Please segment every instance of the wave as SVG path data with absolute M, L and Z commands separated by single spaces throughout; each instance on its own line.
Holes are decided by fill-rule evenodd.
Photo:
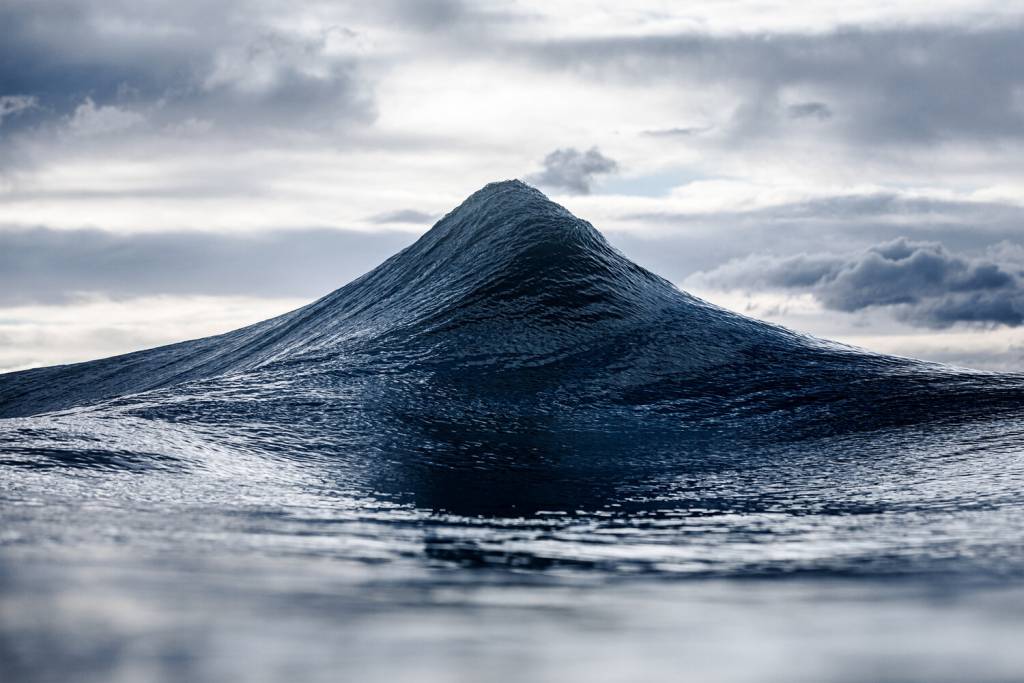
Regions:
M 851 450 L 845 439 L 872 434 L 888 447 L 923 434 L 978 435 L 1020 418 L 1024 383 L 1019 375 L 984 373 L 867 352 L 816 339 L 730 312 L 691 296 L 616 252 L 595 228 L 519 181 L 491 183 L 468 198 L 413 244 L 367 274 L 303 308 L 231 333 L 86 363 L 0 375 L 0 418 L 9 449 L 21 448 L 17 463 L 138 464 L 200 462 L 211 447 L 316 464 L 338 476 L 339 486 L 411 496 L 419 505 L 472 511 L 555 509 L 618 500 L 661 500 L 674 471 L 772 454 L 788 462 L 805 462 L 806 454 Z M 93 447 L 76 459 L 53 451 L 85 448 L 66 433 L 68 419 L 84 434 L 108 434 L 112 424 L 127 424 L 149 444 L 137 457 L 127 458 L 123 443 L 105 458 Z M 159 445 L 170 427 L 192 433 L 185 458 L 181 444 Z

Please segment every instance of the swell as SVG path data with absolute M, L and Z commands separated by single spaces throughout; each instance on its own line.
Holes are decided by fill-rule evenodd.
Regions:
M 593 227 L 524 184 L 515 181 L 491 184 L 468 198 L 416 242 L 359 279 L 296 311 L 231 333 L 87 363 L 0 375 L 0 417 L 26 416 L 83 407 L 201 423 L 257 420 L 304 425 L 309 415 L 332 416 L 334 428 L 347 435 L 388 425 L 402 442 L 424 425 L 448 425 L 447 448 L 461 438 L 487 446 L 489 439 L 460 432 L 463 422 L 493 424 L 484 432 L 502 435 L 502 416 L 565 413 L 579 417 L 529 428 L 624 434 L 641 430 L 684 440 L 696 433 L 740 434 L 759 439 L 796 439 L 928 422 L 954 422 L 1019 412 L 1024 400 L 1021 377 L 973 372 L 864 352 L 821 341 L 717 308 L 685 293 L 619 254 Z M 361 425 L 336 415 L 339 405 L 358 412 Z

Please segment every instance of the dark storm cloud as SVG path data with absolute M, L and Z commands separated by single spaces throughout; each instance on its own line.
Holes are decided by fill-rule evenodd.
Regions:
M 37 106 L 17 118 L 23 127 L 68 117 L 87 99 L 100 107 L 113 105 L 151 118 L 156 125 L 201 119 L 231 131 L 248 126 L 310 129 L 335 126 L 346 121 L 367 121 L 373 116 L 373 102 L 356 60 L 339 49 L 355 38 L 348 29 L 331 25 L 314 34 L 300 34 L 263 24 L 246 3 L 159 3 L 38 1 L 13 1 L 0 4 L 0 25 L 4 26 L 4 38 L 0 43 L 0 97 L 31 97 Z
M 324 294 L 357 277 L 411 242 L 415 236 L 392 233 L 371 234 L 334 230 L 295 230 L 239 235 L 217 233 L 171 232 L 126 235 L 97 230 L 7 229 L 0 230 L 0 305 L 66 303 L 81 293 L 100 294 L 116 298 L 161 294 L 242 295 L 260 297 L 313 297 Z
M 548 154 L 543 161 L 543 171 L 526 177 L 527 182 L 549 189 L 577 194 L 590 194 L 594 176 L 616 172 L 618 168 L 617 162 L 603 155 L 595 146 L 585 152 L 572 148 L 558 149 Z
M 941 139 L 1024 139 L 1024 27 L 1016 24 L 991 29 L 958 29 L 953 27 L 853 29 L 821 34 L 793 34 L 714 36 L 696 34 L 614 37 L 519 43 L 515 48 L 520 56 L 549 68 L 565 69 L 600 80 L 618 78 L 631 84 L 676 82 L 682 88 L 700 84 L 733 87 L 742 103 L 734 113 L 722 112 L 723 123 L 731 122 L 735 135 L 746 136 L 777 132 L 793 114 L 824 117 L 846 135 L 862 141 L 930 143 Z M 810 93 L 815 99 L 797 98 L 793 93 Z
M 1024 253 L 1007 244 L 980 257 L 952 253 L 940 243 L 914 241 L 900 238 L 871 247 L 857 255 L 808 254 L 786 257 L 756 255 L 732 261 L 692 279 L 706 286 L 723 289 L 794 289 L 810 292 L 828 309 L 851 312 L 876 307 L 892 307 L 898 316 L 914 324 L 939 328 L 962 322 L 1018 326 L 1024 322 Z

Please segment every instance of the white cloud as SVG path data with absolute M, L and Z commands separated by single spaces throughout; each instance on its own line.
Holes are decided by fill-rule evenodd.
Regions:
M 140 124 L 146 119 L 142 114 L 113 105 L 97 106 L 91 98 L 86 98 L 73 112 L 68 122 L 68 127 L 73 134 L 81 136 L 95 136 L 121 132 Z

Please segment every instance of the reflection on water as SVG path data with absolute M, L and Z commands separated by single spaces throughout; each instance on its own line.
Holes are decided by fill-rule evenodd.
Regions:
M 109 458 L 98 464 L 29 446 L 34 438 L 60 443 L 39 424 L 5 433 L 0 544 L 0 651 L 5 681 L 437 680 L 1013 681 L 1024 671 L 1024 655 L 1017 644 L 1024 631 L 1024 464 L 1016 431 L 1005 421 L 950 431 L 904 431 L 752 450 L 742 460 L 722 453 L 679 459 L 654 489 L 640 477 L 600 508 L 509 516 L 469 516 L 418 507 L 395 496 L 351 497 L 347 468 L 214 446 L 183 428 L 160 424 L 161 444 L 141 421 L 121 437 L 180 457 L 132 458 L 108 432 Z M 67 432 L 84 429 L 83 418 L 68 418 Z M 461 474 L 437 487 L 472 482 Z
M 608 576 L 459 571 L 438 567 L 419 571 L 280 560 L 263 564 L 219 562 L 169 567 L 167 562 L 111 568 L 109 556 L 104 563 L 58 569 L 45 566 L 26 567 L 31 576 L 7 577 L 1 616 L 7 635 L 4 660 L 9 680 L 154 681 L 453 681 L 681 681 L 1018 681 L 1023 663 L 1019 645 L 1024 596 L 1019 588 L 809 579 L 681 582 L 623 580 Z

